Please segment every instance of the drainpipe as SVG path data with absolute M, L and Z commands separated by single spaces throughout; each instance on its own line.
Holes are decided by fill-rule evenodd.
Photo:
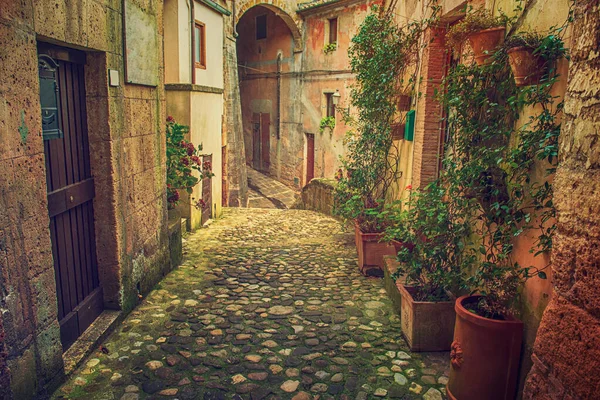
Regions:
M 277 60 L 277 120 L 276 133 L 278 141 L 280 138 L 281 116 L 281 73 L 282 65 L 281 67 L 282 59 L 282 53 L 278 53 Z
M 232 5 L 232 25 L 233 37 L 237 39 L 238 35 L 236 28 L 236 21 L 235 23 L 236 15 L 236 0 L 233 0 Z
M 190 31 L 191 29 L 190 40 L 191 45 L 190 48 L 190 64 L 191 74 L 190 76 L 192 84 L 195 84 L 195 58 L 194 60 L 195 52 L 195 19 L 194 4 L 194 0 L 190 0 L 190 7 L 189 5 L 190 13 Z

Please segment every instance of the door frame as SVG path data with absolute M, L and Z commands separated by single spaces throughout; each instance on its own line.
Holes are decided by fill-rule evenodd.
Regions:
M 111 102 L 121 103 L 122 97 L 112 98 L 106 79 L 106 72 L 109 68 L 108 55 L 104 52 L 92 51 L 88 52 L 46 42 L 41 39 L 37 41 L 38 53 L 48 54 L 56 60 L 81 62 L 85 60 L 84 68 L 85 96 L 89 153 L 91 174 L 95 181 L 95 196 L 93 200 L 93 205 L 95 228 L 95 245 L 99 283 L 102 288 L 102 301 L 105 309 L 118 310 L 122 308 L 121 298 L 120 257 L 123 247 L 118 235 L 119 220 L 117 207 L 118 199 L 114 185 L 115 176 L 110 174 L 112 162 L 110 155 L 115 151 L 112 140 L 115 133 L 111 131 L 110 120 L 106 118 L 111 107 Z M 52 244 L 47 250 L 52 252 Z

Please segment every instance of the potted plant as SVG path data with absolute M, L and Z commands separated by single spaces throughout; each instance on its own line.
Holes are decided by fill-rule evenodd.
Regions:
M 494 17 L 489 10 L 481 8 L 473 11 L 469 13 L 459 22 L 450 28 L 446 36 L 447 44 L 457 50 L 461 48 L 462 43 L 466 40 L 468 40 L 473 51 L 475 60 L 478 65 L 485 65 L 491 61 L 491 57 L 497 48 L 503 44 L 506 27 L 505 27 L 508 20 L 504 15 Z
M 532 32 L 520 32 L 507 38 L 504 47 L 508 56 L 511 69 L 513 73 L 516 85 L 519 87 L 539 84 L 544 77 L 554 73 L 556 60 L 568 55 L 562 40 L 558 35 L 552 35 L 544 36 L 538 33 Z
M 460 293 L 465 287 L 465 273 L 475 261 L 475 254 L 466 244 L 471 233 L 470 221 L 466 215 L 467 208 L 456 207 L 456 203 L 446 201 L 447 191 L 438 181 L 434 181 L 421 190 L 412 190 L 403 209 L 390 218 L 393 222 L 386 231 L 386 236 L 395 238 L 404 243 L 410 243 L 410 246 L 403 246 L 397 255 L 399 263 L 398 269 L 395 274 L 397 287 L 401 295 L 401 327 L 411 351 L 450 351 L 454 329 L 455 317 L 453 293 Z

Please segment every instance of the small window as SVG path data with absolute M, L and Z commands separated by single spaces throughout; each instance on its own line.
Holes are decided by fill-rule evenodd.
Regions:
M 261 15 L 256 17 L 256 40 L 266 39 L 267 37 L 267 15 Z
M 335 93 L 325 93 L 326 103 L 326 117 L 334 117 L 335 119 L 335 105 L 333 101 L 333 94 Z
M 329 39 L 328 44 L 337 44 L 337 38 L 338 22 L 338 18 L 332 18 L 334 19 L 329 19 Z
M 205 24 L 197 21 L 195 22 L 194 37 L 194 64 L 196 68 L 206 69 L 206 45 Z

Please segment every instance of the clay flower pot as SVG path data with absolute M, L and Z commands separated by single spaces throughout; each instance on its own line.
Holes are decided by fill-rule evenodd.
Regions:
M 396 283 L 401 296 L 401 326 L 402 332 L 406 339 L 411 351 L 446 351 L 450 350 L 452 341 L 456 316 L 454 306 L 455 302 L 451 300 L 438 302 L 415 301 L 413 295 L 416 291 L 416 287 L 405 286 L 396 281 Z
M 402 250 L 402 249 L 407 248 L 410 252 L 414 248 L 414 244 L 413 243 L 403 242 L 396 240 L 391 240 L 390 243 L 394 248 L 396 254 Z
M 383 270 L 384 262 L 383 257 L 387 255 L 396 255 L 394 247 L 388 243 L 380 242 L 385 234 L 381 233 L 363 233 L 355 222 L 355 241 L 358 255 L 359 267 L 362 274 L 366 276 L 372 276 L 383 277 Z
M 474 52 L 474 59 L 479 66 L 487 64 L 491 61 L 491 57 L 494 53 L 495 49 L 501 45 L 504 41 L 505 33 L 505 27 L 498 27 L 487 29 L 470 34 L 467 38 Z
M 485 399 L 490 400 L 513 400 L 516 394 L 523 328 L 523 323 L 517 319 L 496 320 L 482 317 L 467 310 L 468 305 L 477 303 L 481 296 L 464 296 L 457 299 L 455 304 L 456 318 L 454 337 L 451 348 L 451 367 L 447 391 L 448 397 L 453 400 Z
M 509 59 L 509 63 L 515 79 L 516 86 L 521 87 L 531 85 L 535 85 L 539 83 L 546 70 L 544 60 L 539 55 L 533 54 L 534 49 L 522 46 L 509 49 L 507 52 Z

